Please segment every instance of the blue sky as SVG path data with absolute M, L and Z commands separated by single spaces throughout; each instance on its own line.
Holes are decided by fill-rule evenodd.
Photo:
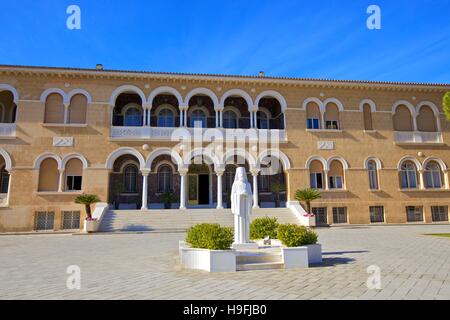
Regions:
M 283 76 L 367 80 L 408 81 L 450 83 L 450 0 L 444 0 L 317 0 L 313 1 L 287 0 L 215 0 L 153 0 L 141 1 L 71 0 L 25 1 L 3 1 L 0 14 L 0 64 L 10 64 L 93 68 L 97 62 L 109 69 L 255 75 L 262 69 L 270 76 Z M 368 30 L 366 8 L 372 4 L 380 5 L 382 12 L 382 29 L 378 31 Z M 81 30 L 68 30 L 66 8 L 72 4 L 80 5 L 82 26 Z

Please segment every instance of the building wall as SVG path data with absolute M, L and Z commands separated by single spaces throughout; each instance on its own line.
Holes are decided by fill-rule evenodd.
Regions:
M 160 76 L 139 76 L 131 74 L 122 76 L 89 76 L 67 70 L 58 75 L 37 70 L 26 74 L 19 71 L 15 72 L 0 69 L 0 84 L 8 84 L 16 88 L 19 93 L 16 139 L 0 139 L 0 146 L 10 154 L 13 162 L 8 207 L 0 209 L 0 231 L 24 231 L 33 229 L 35 211 L 56 211 L 55 230 L 60 224 L 61 210 L 85 210 L 72 202 L 78 194 L 38 193 L 39 171 L 35 167 L 35 160 L 44 153 L 54 153 L 62 159 L 67 155 L 74 153 L 81 154 L 87 159 L 89 166 L 83 170 L 83 192 L 98 194 L 103 201 L 108 201 L 110 171 L 104 167 L 110 153 L 122 147 L 134 148 L 146 159 L 152 151 L 162 147 L 173 147 L 176 143 L 149 141 L 149 150 L 144 150 L 142 141 L 113 141 L 109 138 L 112 108 L 109 101 L 114 90 L 123 85 L 134 85 L 141 89 L 147 98 L 155 88 L 163 86 L 174 87 L 184 97 L 193 89 L 202 87 L 212 90 L 219 98 L 228 90 L 238 88 L 248 93 L 254 101 L 259 93 L 268 90 L 278 91 L 286 100 L 288 105 L 286 113 L 287 142 L 281 144 L 280 149 L 290 159 L 291 169 L 286 172 L 287 201 L 294 201 L 296 190 L 309 187 L 309 169 L 305 167 L 310 156 L 319 156 L 325 159 L 340 155 L 349 163 L 349 169 L 345 171 L 346 191 L 324 191 L 322 199 L 314 203 L 314 207 L 328 206 L 329 222 L 333 207 L 347 207 L 350 224 L 370 223 L 368 206 L 384 205 L 387 223 L 406 223 L 405 205 L 424 206 L 426 222 L 431 222 L 430 205 L 449 205 L 450 191 L 401 191 L 398 181 L 398 162 L 402 157 L 411 156 L 422 162 L 427 157 L 437 157 L 450 165 L 450 155 L 447 144 L 450 140 L 450 123 L 446 121 L 441 109 L 440 122 L 444 141 L 443 145 L 420 145 L 403 146 L 394 144 L 394 130 L 413 130 L 407 109 L 399 106 L 397 116 L 393 117 L 392 108 L 397 101 L 404 100 L 415 106 L 424 101 L 430 101 L 440 108 L 443 95 L 450 87 L 423 87 L 412 85 L 363 85 L 328 82 L 309 83 L 256 79 L 200 78 Z M 86 126 L 55 126 L 43 125 L 44 120 L 51 123 L 64 121 L 64 114 L 60 107 L 63 102 L 60 96 L 53 94 L 45 101 L 40 101 L 42 93 L 48 88 L 58 88 L 67 93 L 74 89 L 83 89 L 91 94 L 93 101 L 86 106 Z M 330 132 L 306 130 L 307 111 L 303 107 L 304 101 L 312 96 L 323 101 L 329 98 L 337 98 L 343 105 L 346 111 L 337 113 L 337 106 L 329 109 L 327 117 L 340 119 L 342 130 Z M 381 191 L 369 192 L 368 174 L 364 167 L 365 160 L 372 155 L 382 161 L 383 167 L 378 174 Z M 84 123 L 83 96 L 74 96 L 69 103 L 71 123 Z M 373 131 L 364 131 L 365 118 L 359 104 L 366 98 L 375 102 L 377 111 L 372 113 Z M 434 131 L 433 114 L 427 111 L 422 116 L 420 129 L 424 131 Z M 53 147 L 53 137 L 74 137 L 74 147 Z M 334 150 L 318 150 L 318 142 L 329 141 L 334 143 Z M 46 175 L 44 184 L 54 183 L 55 176 Z M 156 188 L 155 182 L 150 173 L 150 188 Z M 155 195 L 151 193 L 150 202 L 155 201 Z M 319 112 L 313 107 L 312 115 Z M 174 179 L 174 184 L 179 184 L 179 179 Z

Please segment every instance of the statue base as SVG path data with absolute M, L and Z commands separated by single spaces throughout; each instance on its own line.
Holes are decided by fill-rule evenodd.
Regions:
M 255 250 L 259 249 L 259 245 L 257 243 L 253 243 L 253 242 L 251 243 L 240 244 L 234 243 L 232 246 L 233 249 L 238 250 Z

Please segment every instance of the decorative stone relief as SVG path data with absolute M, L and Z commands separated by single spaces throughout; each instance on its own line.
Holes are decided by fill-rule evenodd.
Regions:
M 321 150 L 334 150 L 334 142 L 328 141 L 319 141 L 318 144 L 318 149 Z
M 72 137 L 54 137 L 53 140 L 53 146 L 56 147 L 73 147 L 74 143 L 74 138 Z

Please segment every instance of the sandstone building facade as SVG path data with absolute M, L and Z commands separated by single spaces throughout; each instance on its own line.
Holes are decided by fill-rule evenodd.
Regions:
M 254 189 L 254 204 L 260 207 L 287 206 L 295 202 L 295 190 L 311 187 L 321 190 L 322 199 L 313 203 L 318 225 L 365 224 L 448 223 L 450 196 L 448 165 L 450 161 L 450 123 L 446 121 L 442 108 L 442 97 L 450 89 L 450 85 L 348 81 L 207 75 L 133 72 L 129 71 L 11 66 L 0 66 L 0 232 L 76 229 L 82 227 L 83 208 L 72 201 L 82 193 L 96 194 L 115 209 L 161 209 L 170 194 L 173 209 L 227 207 L 229 191 L 237 165 L 245 166 Z M 274 163 L 279 164 L 267 174 L 265 169 Z M 214 153 L 206 152 L 212 144 Z

